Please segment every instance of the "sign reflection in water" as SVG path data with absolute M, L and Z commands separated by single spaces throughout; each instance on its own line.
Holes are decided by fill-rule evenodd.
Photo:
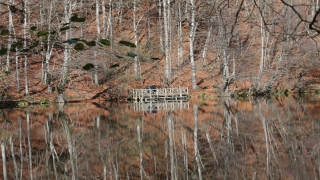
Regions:
M 69 104 L 59 110 L 55 107 L 44 108 L 39 106 L 29 107 L 25 109 L 0 109 L 1 131 L 1 162 L 2 169 L 0 176 L 4 179 L 128 179 L 256 179 L 319 179 L 320 155 L 320 122 L 319 101 L 298 100 L 289 98 L 280 100 L 272 99 L 267 100 L 263 99 L 246 101 L 236 101 L 229 99 L 219 99 L 215 101 L 205 101 L 198 103 L 178 104 L 149 104 L 145 105 L 119 104 Z

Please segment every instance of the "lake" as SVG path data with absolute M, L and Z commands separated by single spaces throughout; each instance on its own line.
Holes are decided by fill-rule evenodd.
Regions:
M 7 179 L 320 179 L 320 100 L 308 98 L 285 98 L 237 100 L 226 98 L 213 100 L 206 100 L 195 102 L 172 102 L 147 104 L 143 103 L 111 103 L 107 102 L 79 104 L 67 104 L 62 107 L 51 105 L 46 107 L 40 106 L 30 106 L 26 108 L 8 109 L 0 109 L 1 145 L 1 165 L 0 178 Z

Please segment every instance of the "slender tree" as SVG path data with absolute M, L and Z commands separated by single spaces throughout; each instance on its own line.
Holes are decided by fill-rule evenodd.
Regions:
M 191 10 L 191 24 L 189 32 L 189 40 L 190 38 L 189 47 L 189 53 L 191 65 L 192 83 L 192 88 L 195 89 L 197 88 L 196 75 L 195 54 L 194 56 L 194 45 L 196 29 L 195 16 L 196 11 L 195 10 L 195 5 L 194 0 L 190 0 Z
M 13 5 L 13 0 L 8 0 L 8 15 L 9 19 L 8 30 L 8 37 L 7 54 L 6 67 L 6 71 L 9 72 L 10 70 L 10 52 L 12 44 L 12 39 L 13 27 L 13 23 L 12 12 L 10 7 L 14 6 Z
M 179 0 L 178 3 L 178 59 L 177 57 L 178 63 L 179 68 L 183 57 L 183 52 L 182 43 L 183 39 L 182 22 L 182 13 L 181 4 L 181 0 Z
M 164 41 L 165 59 L 165 84 L 168 85 L 169 85 L 169 79 L 171 78 L 170 71 L 170 62 L 169 45 L 169 15 L 168 17 L 169 6 L 166 0 L 163 0 L 163 14 L 164 32 Z
M 28 9 L 28 0 L 24 0 L 23 5 L 24 8 L 23 13 L 24 20 L 23 23 L 24 21 L 23 34 L 24 41 L 23 45 L 24 49 L 27 49 L 27 36 L 26 32 L 27 28 L 27 22 L 28 24 L 27 20 L 28 14 L 27 15 Z M 24 56 L 24 72 L 25 88 L 25 95 L 29 95 L 28 82 L 28 58 L 26 53 Z
M 99 14 L 100 10 L 99 0 L 96 0 L 96 20 L 97 36 L 96 34 L 97 38 L 96 41 L 98 42 L 100 38 L 100 18 Z M 98 66 L 97 61 L 98 49 L 96 48 L 98 48 L 96 45 L 94 52 L 94 59 L 95 63 L 94 68 L 94 81 L 97 86 L 99 86 L 98 73 Z

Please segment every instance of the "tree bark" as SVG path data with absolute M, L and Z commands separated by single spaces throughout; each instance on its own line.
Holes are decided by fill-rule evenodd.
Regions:
M 196 31 L 195 16 L 195 7 L 194 0 L 190 0 L 191 10 L 191 25 L 189 34 L 190 44 L 189 42 L 190 48 L 189 50 L 190 54 L 191 67 L 192 79 L 192 88 L 195 89 L 197 88 L 196 77 L 196 68 L 195 64 L 194 49 L 195 31 Z
M 10 7 L 13 3 L 13 0 L 9 0 L 8 11 L 9 20 L 8 29 L 9 30 L 8 34 L 8 38 L 7 53 L 6 67 L 6 71 L 9 72 L 10 70 L 10 53 L 12 42 L 12 34 L 11 36 L 13 29 L 13 24 L 12 13 Z
M 28 9 L 28 0 L 25 0 L 24 3 L 24 26 L 23 31 L 24 43 L 23 45 L 24 49 L 27 49 L 27 36 L 26 32 L 27 26 L 27 19 L 28 13 L 27 15 Z M 28 58 L 26 54 L 24 56 L 24 70 L 25 86 L 25 95 L 29 96 L 28 81 Z
M 168 82 L 171 77 L 170 76 L 169 64 L 170 62 L 169 45 L 169 27 L 168 11 L 169 5 L 168 5 L 166 0 L 163 0 L 163 11 L 164 27 L 165 43 L 164 41 L 165 58 L 165 83 L 169 83 Z
M 182 43 L 183 39 L 182 22 L 182 17 L 181 4 L 181 0 L 179 0 L 178 5 L 178 66 L 180 67 L 183 56 L 183 52 Z

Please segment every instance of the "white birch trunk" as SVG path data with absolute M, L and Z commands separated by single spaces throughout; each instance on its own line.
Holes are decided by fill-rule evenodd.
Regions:
M 196 79 L 196 69 L 194 55 L 194 43 L 196 27 L 195 22 L 195 7 L 194 0 L 190 0 L 191 10 L 191 25 L 189 34 L 190 44 L 189 42 L 190 48 L 189 50 L 190 54 L 191 67 L 192 79 L 192 88 L 195 89 L 197 88 Z
M 136 4 L 137 2 L 136 1 L 138 0 L 134 0 L 133 5 L 134 5 L 133 8 L 133 22 L 134 38 L 134 42 L 137 47 L 138 45 L 138 37 L 137 30 L 138 22 L 136 22 L 136 10 L 137 12 Z M 134 59 L 134 70 L 135 76 L 138 76 L 138 56 L 135 56 Z M 137 48 L 135 48 L 135 54 L 137 54 Z
M 107 35 L 107 31 L 106 16 L 106 11 L 105 4 L 105 0 L 100 0 L 102 1 L 101 4 L 102 8 L 101 6 L 102 12 L 102 38 L 103 38 L 105 39 Z
M 50 34 L 49 34 L 47 38 L 47 48 L 45 58 L 45 62 L 44 69 L 45 67 L 44 80 L 44 84 L 47 85 L 48 89 L 48 90 L 51 94 L 52 90 L 51 85 L 50 79 L 51 80 L 50 70 L 50 66 L 49 64 L 51 59 L 53 43 L 50 42 L 51 36 Z M 48 19 L 51 20 L 53 4 L 53 0 L 52 2 L 51 0 L 50 5 Z M 51 30 L 51 23 L 48 23 L 48 31 L 50 32 Z
M 183 38 L 182 23 L 182 19 L 181 4 L 181 0 L 179 0 L 178 5 L 178 66 L 180 67 L 183 56 L 183 51 L 182 44 Z
M 96 23 L 97 33 L 97 37 L 96 41 L 98 42 L 100 37 L 101 32 L 100 31 L 100 18 L 99 13 L 100 9 L 99 4 L 99 0 L 96 0 Z M 98 73 L 98 69 L 97 58 L 98 50 L 96 45 L 94 52 L 94 79 L 95 85 L 99 86 Z
M 167 0 L 167 21 L 168 37 L 168 49 L 169 65 L 168 69 L 169 73 L 169 78 L 171 78 L 172 70 L 172 60 L 171 56 L 172 44 L 172 36 L 171 19 L 171 0 Z
M 258 91 L 260 88 L 261 81 L 261 77 L 263 72 L 264 66 L 264 54 L 265 52 L 264 48 L 265 44 L 264 40 L 265 42 L 265 36 L 264 29 L 263 18 L 265 18 L 261 16 L 260 19 L 260 26 L 261 40 L 261 44 L 260 61 L 259 70 L 256 82 L 255 91 Z M 263 13 L 264 9 L 263 11 L 262 9 L 262 15 Z
M 118 22 L 119 26 L 119 28 L 122 23 L 122 7 L 123 5 L 122 0 L 119 0 L 118 3 L 118 9 L 119 7 L 118 14 L 118 20 L 119 24 Z
M 210 24 L 210 27 L 208 31 L 207 38 L 205 43 L 203 52 L 202 57 L 202 66 L 204 66 L 206 57 L 209 44 L 209 43 L 211 36 L 212 27 Z
M 168 5 L 166 0 L 163 0 L 163 11 L 164 27 L 165 43 L 164 41 L 165 58 L 165 81 L 167 82 L 170 78 L 170 74 L 169 65 L 170 61 L 169 48 L 169 25 L 168 27 L 169 22 L 168 15 L 168 11 L 169 5 Z
M 8 13 L 9 20 L 8 29 L 9 32 L 8 37 L 7 54 L 6 67 L 6 71 L 10 71 L 10 53 L 12 42 L 12 36 L 11 36 L 13 29 L 13 24 L 12 13 L 10 7 L 11 4 L 12 6 L 13 0 L 9 0 L 8 11 L 9 15 Z
M 65 43 L 64 48 L 63 69 L 62 67 L 62 82 L 59 88 L 64 90 L 64 87 L 66 83 L 68 75 L 68 67 L 69 61 L 71 57 L 71 48 L 69 44 L 67 43 Z M 72 23 L 70 21 L 71 16 L 72 12 L 72 1 L 70 0 L 64 0 L 64 23 L 70 23 L 70 27 Z M 67 40 L 71 38 L 71 27 L 70 29 L 66 31 L 65 38 L 65 40 Z
M 163 38 L 162 35 L 163 37 L 162 26 L 162 22 L 161 18 L 162 14 L 162 9 L 161 11 L 162 7 L 161 0 L 159 0 L 158 5 L 158 9 L 159 17 L 158 22 L 159 20 L 159 34 L 160 48 L 161 52 L 164 52 Z
M 28 9 L 27 11 L 28 4 L 28 0 L 25 0 L 24 3 L 24 25 L 23 32 L 24 42 L 23 46 L 25 50 L 27 47 L 27 36 L 26 32 L 27 26 L 27 19 L 28 13 L 27 15 Z M 24 69 L 25 91 L 25 95 L 29 95 L 28 82 L 28 59 L 26 53 L 24 56 Z
M 113 20 L 114 22 L 113 17 L 113 1 L 111 0 L 109 0 L 109 9 L 108 22 L 109 30 L 109 34 L 107 34 L 109 38 L 110 44 L 110 51 L 113 52 Z M 114 63 L 113 62 L 112 56 L 110 56 L 110 64 Z

